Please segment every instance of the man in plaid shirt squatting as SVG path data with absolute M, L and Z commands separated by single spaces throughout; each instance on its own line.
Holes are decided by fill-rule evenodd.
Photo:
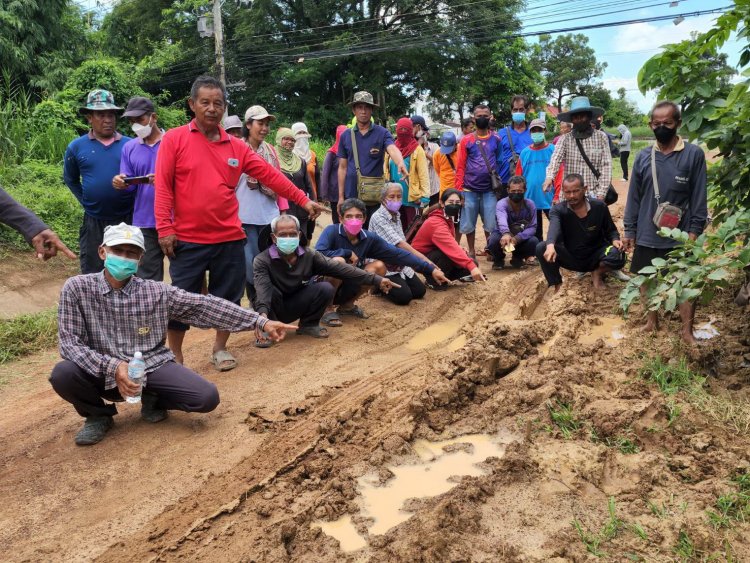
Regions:
M 50 377 L 52 388 L 87 420 L 74 439 L 77 445 L 91 445 L 101 441 L 112 426 L 117 409 L 114 404 L 106 404 L 103 399 L 116 402 L 138 393 L 138 385 L 128 379 L 128 363 L 137 351 L 141 351 L 146 365 L 141 410 L 142 419 L 157 423 L 167 417 L 167 410 L 180 410 L 188 412 L 211 412 L 220 402 L 216 386 L 193 371 L 174 361 L 174 355 L 165 345 L 168 321 L 175 320 L 201 328 L 211 328 L 233 332 L 256 329 L 265 331 L 272 340 L 284 339 L 286 331 L 297 327 L 262 318 L 255 312 L 214 296 L 191 293 L 163 283 L 139 278 L 134 275 L 145 250 L 144 239 L 140 229 L 121 223 L 105 229 L 99 256 L 104 262 L 104 271 L 72 277 L 65 283 L 60 296 L 58 319 L 60 352 L 63 360 L 54 367 Z

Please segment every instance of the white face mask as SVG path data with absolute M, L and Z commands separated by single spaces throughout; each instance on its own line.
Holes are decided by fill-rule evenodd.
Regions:
M 151 134 L 152 130 L 151 120 L 149 119 L 149 125 L 142 125 L 138 123 L 134 123 L 131 127 L 133 131 L 139 138 L 144 139 L 148 137 Z

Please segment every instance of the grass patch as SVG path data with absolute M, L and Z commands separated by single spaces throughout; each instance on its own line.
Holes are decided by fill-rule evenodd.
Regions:
M 589 532 L 577 518 L 572 521 L 572 525 L 578 534 L 587 551 L 592 554 L 598 557 L 607 556 L 601 549 L 602 544 L 615 538 L 620 530 L 625 527 L 625 522 L 617 517 L 614 497 L 610 497 L 608 503 L 608 509 L 609 517 L 599 532 Z
M 667 395 L 673 395 L 681 391 L 697 385 L 701 385 L 705 382 L 705 378 L 690 370 L 684 357 L 680 359 L 677 364 L 670 364 L 664 363 L 660 356 L 655 357 L 647 360 L 639 372 L 642 378 L 655 382 L 663 393 Z
M 37 313 L 21 315 L 7 320 L 0 320 L 0 364 L 6 363 L 17 358 L 55 346 L 57 342 L 57 312 L 56 308 Z
M 737 486 L 738 490 L 730 492 L 719 497 L 714 504 L 715 510 L 711 510 L 707 511 L 709 521 L 716 529 L 729 528 L 733 526 L 735 522 L 740 523 L 746 523 L 750 517 L 750 473 L 745 472 L 734 476 L 731 480 Z
M 557 398 L 554 404 L 549 400 L 546 405 L 552 421 L 559 429 L 565 439 L 570 439 L 574 433 L 581 429 L 582 423 L 577 418 L 571 405 Z
M 687 533 L 683 529 L 679 532 L 677 545 L 674 547 L 673 551 L 677 557 L 684 561 L 692 561 L 698 554 L 698 553 L 692 541 Z

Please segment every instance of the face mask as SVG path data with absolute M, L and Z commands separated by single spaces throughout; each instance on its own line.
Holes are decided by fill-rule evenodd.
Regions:
M 490 119 L 491 118 L 482 116 L 483 117 L 479 117 L 475 118 L 475 121 L 477 129 L 487 129 L 489 125 L 490 121 Z
M 282 254 L 289 255 L 295 252 L 299 245 L 299 237 L 276 237 L 276 245 L 279 250 Z
M 139 138 L 144 139 L 150 135 L 152 131 L 152 127 L 149 120 L 149 125 L 142 125 L 138 123 L 132 124 L 131 128 L 133 131 Z
M 459 223 L 461 212 L 461 204 L 445 204 L 444 211 L 446 218 L 451 219 L 455 224 Z
M 519 202 L 523 201 L 524 197 L 524 194 L 520 193 L 510 193 L 508 196 L 510 200 L 515 202 Z
M 543 133 L 531 133 L 531 136 L 532 140 L 535 144 L 539 144 L 545 141 L 545 134 Z
M 425 133 L 422 131 L 418 131 L 420 132 L 416 133 L 415 138 L 419 140 L 420 139 L 423 137 L 424 137 Z
M 392 213 L 397 213 L 400 209 L 402 205 L 402 201 L 400 200 L 387 200 L 386 199 L 385 204 L 386 209 Z
M 363 227 L 364 221 L 360 219 L 348 219 L 343 221 L 344 228 L 348 234 L 354 236 L 359 234 Z
M 137 271 L 139 261 L 122 257 L 107 253 L 104 265 L 107 271 L 118 281 L 123 281 L 134 275 Z
M 525 121 L 526 115 L 524 112 L 513 112 L 512 115 L 512 119 L 514 123 L 521 123 Z
M 660 145 L 665 145 L 669 143 L 675 136 L 677 132 L 676 128 L 669 128 L 664 125 L 660 125 L 653 130 L 655 137 L 657 141 Z
M 578 131 L 579 132 L 585 132 L 591 129 L 592 127 L 590 123 L 585 121 L 580 123 L 575 123 L 573 126 L 574 130 Z

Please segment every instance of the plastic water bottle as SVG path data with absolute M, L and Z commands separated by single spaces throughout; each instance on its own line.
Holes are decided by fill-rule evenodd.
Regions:
M 139 403 L 141 400 L 141 395 L 143 380 L 145 373 L 145 363 L 142 357 L 142 352 L 135 352 L 133 359 L 128 363 L 128 377 L 130 381 L 138 384 L 138 389 L 137 394 L 131 397 L 126 397 L 126 401 L 129 403 Z

